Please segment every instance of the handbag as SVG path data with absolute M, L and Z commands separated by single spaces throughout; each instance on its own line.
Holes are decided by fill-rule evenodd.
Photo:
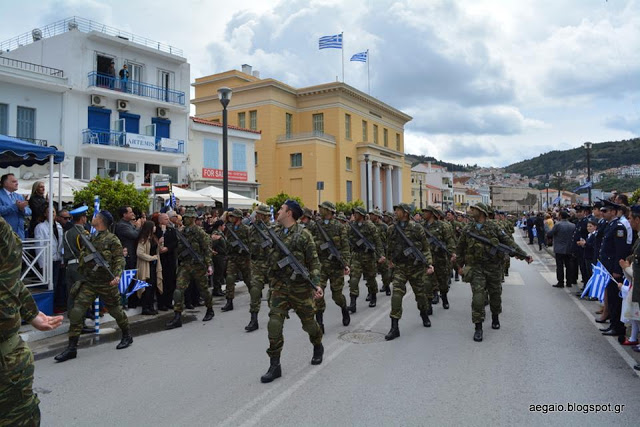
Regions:
M 622 312 L 621 319 L 624 323 L 632 320 L 640 320 L 640 304 L 632 301 L 632 296 L 631 287 L 628 293 L 623 300 L 622 305 Z

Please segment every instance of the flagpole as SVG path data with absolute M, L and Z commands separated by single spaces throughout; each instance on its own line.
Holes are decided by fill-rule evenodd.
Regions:
M 370 77 L 369 66 L 370 60 L 369 49 L 367 49 L 367 67 L 368 85 L 368 94 L 371 95 L 370 86 Z
M 343 32 L 341 32 L 342 46 L 341 48 L 342 52 L 342 81 L 344 84 L 344 37 Z

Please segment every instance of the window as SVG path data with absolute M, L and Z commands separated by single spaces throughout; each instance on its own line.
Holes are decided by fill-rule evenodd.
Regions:
M 258 151 L 254 152 L 254 165 L 257 166 L 258 166 L 258 152 L 256 152 Z
M 368 138 L 367 133 L 367 121 L 363 120 L 362 123 L 362 140 L 363 142 L 367 142 Z
M 346 157 L 346 170 L 351 171 L 352 169 L 352 158 L 350 157 Z
M 290 167 L 294 168 L 297 167 L 302 167 L 302 153 L 293 153 L 291 154 L 290 155 Z
M 352 181 L 346 181 L 346 199 L 347 203 L 352 201 L 353 196 L 352 191 Z
M 285 116 L 285 120 L 286 136 L 289 137 L 290 137 L 292 133 L 292 114 L 288 113 L 287 112 Z
M 251 111 L 249 111 L 250 119 L 250 129 L 253 130 L 257 130 L 257 111 L 255 110 Z
M 111 122 L 110 124 L 111 110 L 103 108 L 94 107 L 88 106 L 88 123 L 87 127 L 92 130 L 110 130 Z
M 232 143 L 232 170 L 236 171 L 240 171 L 247 172 L 246 151 L 246 145 L 243 143 Z
M 17 138 L 35 139 L 35 116 L 36 110 L 32 108 L 24 107 L 17 107 L 17 130 L 16 134 Z
M 314 134 L 319 133 L 324 133 L 324 117 L 323 113 L 318 113 L 320 114 L 313 114 L 312 119 L 313 117 L 313 130 Z
M 129 72 L 129 80 L 131 83 L 131 92 L 138 95 L 143 95 L 143 89 L 140 83 L 142 82 L 142 74 L 143 66 L 139 64 L 134 63 L 127 61 L 128 68 Z
M 91 180 L 90 169 L 90 158 L 77 156 L 74 159 L 74 179 L 83 180 Z
M 384 147 L 388 147 L 388 129 L 384 128 L 386 129 L 383 129 L 383 141 Z
M 400 134 L 396 133 L 396 149 L 397 151 L 401 151 Z
M 238 115 L 238 127 L 242 128 L 246 128 L 246 113 L 244 112 L 239 112 Z
M 0 104 L 0 134 L 7 135 L 8 133 L 8 105 L 6 104 Z
M 219 141 L 205 138 L 203 141 L 203 167 L 209 169 L 219 169 Z
M 374 124 L 373 127 L 373 142 L 376 144 L 378 144 L 378 125 Z
M 140 115 L 127 113 L 128 112 L 119 112 L 119 119 L 125 119 L 125 124 L 124 128 L 125 132 L 138 134 L 140 133 L 139 129 L 140 129 L 139 123 L 140 119 Z
M 345 138 L 347 139 L 351 139 L 351 115 L 347 114 L 345 114 Z
M 170 176 L 170 182 L 175 183 L 179 182 L 178 181 L 178 167 L 165 166 L 161 166 L 161 172 L 162 174 L 166 174 Z
M 174 73 L 169 71 L 158 70 L 158 74 L 159 86 L 161 86 L 163 90 L 163 99 L 168 102 L 170 98 L 170 90 L 175 88 L 174 79 Z
M 171 121 L 167 119 L 157 118 L 153 117 L 151 121 L 154 126 L 155 124 L 155 131 L 154 135 L 155 135 L 157 139 L 162 138 L 170 138 L 170 129 Z

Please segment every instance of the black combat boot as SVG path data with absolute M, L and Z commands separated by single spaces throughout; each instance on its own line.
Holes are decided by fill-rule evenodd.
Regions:
M 133 339 L 128 328 L 124 330 L 122 330 L 122 337 L 120 342 L 116 347 L 116 349 L 123 349 L 128 347 L 133 343 Z
M 324 348 L 322 344 L 321 343 L 317 345 L 314 345 L 313 351 L 313 355 L 311 360 L 311 364 L 314 365 L 318 365 L 322 363 L 323 358 Z
M 249 324 L 245 327 L 245 331 L 247 332 L 251 332 L 256 330 L 259 329 L 258 318 L 258 313 L 250 313 L 251 318 Z
M 214 284 L 212 292 L 212 296 L 218 297 L 225 296 L 225 293 L 222 291 L 221 286 L 220 284 Z
M 348 309 L 351 313 L 355 313 L 356 311 L 356 304 L 357 296 L 351 295 L 350 298 L 350 305 L 348 308 Z
M 385 340 L 392 340 L 400 336 L 399 325 L 399 320 L 394 318 L 391 319 L 391 324 L 392 324 L 391 328 L 387 335 L 385 336 Z
M 483 339 L 483 335 L 482 322 L 477 322 L 479 323 L 475 323 L 475 332 L 473 338 L 473 340 L 477 342 L 481 342 Z
M 424 328 L 425 327 L 431 327 L 431 322 L 428 316 L 427 311 L 423 311 L 419 313 L 422 319 Z
M 350 314 L 348 309 L 346 303 L 345 304 L 342 308 L 341 306 L 342 316 L 342 320 L 343 326 L 348 326 L 350 323 Z
M 368 293 L 366 299 L 365 297 L 365 301 L 368 301 L 366 302 L 370 301 L 371 297 L 371 295 L 372 294 Z
M 225 306 L 221 308 L 221 310 L 222 312 L 231 311 L 234 309 L 233 304 L 233 299 L 229 298 L 227 298 Z
M 77 336 L 75 337 L 70 337 L 69 340 L 68 347 L 61 353 L 53 358 L 58 362 L 63 362 L 67 360 L 76 358 L 77 354 L 77 348 L 79 337 Z
M 325 331 L 323 321 L 323 312 L 317 312 L 315 316 L 317 322 L 324 336 Z
M 377 299 L 377 295 L 375 294 L 370 294 L 370 298 L 369 307 L 376 307 Z
M 448 300 L 448 298 L 447 294 L 442 294 L 441 296 L 443 308 L 445 309 L 449 309 L 450 307 Z
M 433 315 L 433 309 L 432 305 L 429 304 L 428 308 L 427 309 L 427 315 Z
M 171 329 L 178 328 L 182 326 L 181 317 L 181 313 L 179 312 L 174 312 L 174 318 L 165 324 L 166 329 Z
M 491 324 L 492 329 L 500 329 L 499 315 L 497 314 L 492 314 L 492 326 Z
M 269 383 L 278 378 L 281 377 L 281 372 L 280 357 L 271 357 L 270 360 L 270 366 L 266 374 L 261 377 L 261 383 Z
M 431 302 L 433 306 L 434 305 L 437 305 L 439 302 L 439 295 L 437 291 L 435 291 L 434 294 L 434 296 Z
M 207 310 L 204 317 L 203 317 L 202 321 L 204 321 L 204 322 L 212 320 L 214 316 L 214 311 L 212 307 L 208 308 L 207 309 Z

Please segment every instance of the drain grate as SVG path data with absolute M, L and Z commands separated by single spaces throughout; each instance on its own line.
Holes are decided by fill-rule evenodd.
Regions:
M 350 342 L 356 344 L 367 344 L 381 342 L 385 341 L 385 336 L 383 333 L 366 330 L 359 330 L 361 331 L 345 332 L 339 335 L 339 338 L 344 341 Z

